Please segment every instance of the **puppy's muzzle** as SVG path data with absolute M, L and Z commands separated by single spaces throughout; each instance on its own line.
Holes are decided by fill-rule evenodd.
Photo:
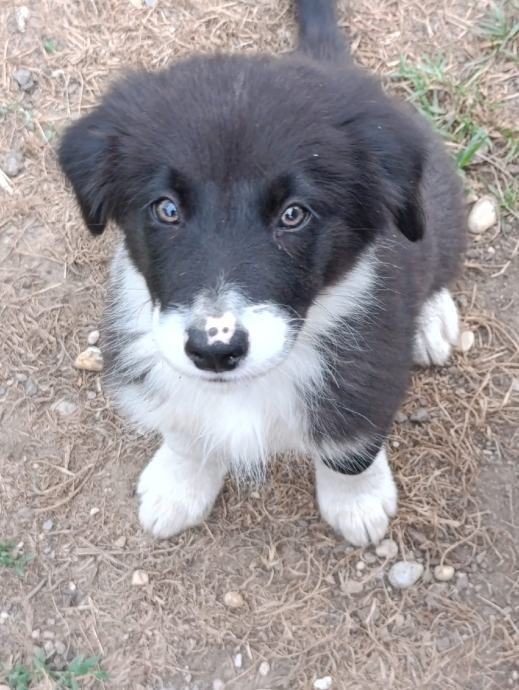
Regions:
M 188 329 L 185 350 L 186 354 L 198 369 L 216 372 L 223 372 L 235 370 L 248 352 L 249 342 L 247 331 L 233 322 L 223 326 L 217 322 L 223 319 L 209 318 L 204 327 L 192 327 Z

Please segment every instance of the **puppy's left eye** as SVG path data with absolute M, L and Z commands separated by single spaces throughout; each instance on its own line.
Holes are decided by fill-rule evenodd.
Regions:
M 169 198 L 162 198 L 152 204 L 153 213 L 160 222 L 170 224 L 178 224 L 180 220 L 179 210 L 177 204 Z
M 290 230 L 295 230 L 299 228 L 307 221 L 310 216 L 310 212 L 302 206 L 297 204 L 295 204 L 286 208 L 281 215 L 280 220 L 280 225 L 283 229 Z

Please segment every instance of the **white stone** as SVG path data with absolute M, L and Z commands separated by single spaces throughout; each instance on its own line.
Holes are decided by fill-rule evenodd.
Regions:
M 496 199 L 491 196 L 483 196 L 476 202 L 469 213 L 468 222 L 468 226 L 471 233 L 480 234 L 484 232 L 496 224 L 498 217 L 498 205 Z
M 224 604 L 229 608 L 238 608 L 244 605 L 244 601 L 242 595 L 238 592 L 234 591 L 230 591 L 225 593 L 224 598 Z
M 389 571 L 388 576 L 389 581 L 392 586 L 399 589 L 404 589 L 410 587 L 415 584 L 422 575 L 425 567 L 420 563 L 409 561 L 399 561 L 392 566 Z
M 466 353 L 473 347 L 475 340 L 475 336 L 473 331 L 467 330 L 461 333 L 458 344 L 458 349 L 462 352 Z
M 26 29 L 26 24 L 29 17 L 30 16 L 30 12 L 27 6 L 22 5 L 16 9 L 15 14 L 17 28 L 20 33 L 24 33 Z
M 240 669 L 242 668 L 243 662 L 243 658 L 241 653 L 237 653 L 234 657 L 234 664 L 235 668 Z
M 132 586 L 143 586 L 149 584 L 149 576 L 147 572 L 142 570 L 135 570 L 132 575 Z
M 266 661 L 262 661 L 259 667 L 259 674 L 263 677 L 267 676 L 269 674 L 270 670 L 270 664 Z
M 100 337 L 100 333 L 99 330 L 95 329 L 88 333 L 87 340 L 88 345 L 93 346 L 95 346 L 98 342 Z
M 90 346 L 78 355 L 73 365 L 78 369 L 96 372 L 102 371 L 103 367 L 103 357 L 100 349 L 94 346 Z
M 100 512 L 100 509 L 98 507 L 94 507 L 90 509 L 90 516 L 92 516 L 92 517 L 96 515 Z
M 434 576 L 436 580 L 443 582 L 450 581 L 454 577 L 455 571 L 453 566 L 449 565 L 437 565 L 434 569 Z
M 75 413 L 78 408 L 77 404 L 67 400 L 62 400 L 58 401 L 51 406 L 51 409 L 56 412 L 60 415 L 64 417 L 69 416 Z
M 225 684 L 221 679 L 217 678 L 213 680 L 212 686 L 212 690 L 224 690 L 225 686 Z
M 116 546 L 118 548 L 124 548 L 126 544 L 127 540 L 127 538 L 123 535 L 115 540 L 114 542 L 114 546 Z
M 388 559 L 392 559 L 396 557 L 398 553 L 398 546 L 394 540 L 390 539 L 385 539 L 376 547 L 375 551 L 376 555 L 382 558 Z
M 314 690 L 329 690 L 332 686 L 333 682 L 331 676 L 326 676 L 316 679 L 313 685 Z

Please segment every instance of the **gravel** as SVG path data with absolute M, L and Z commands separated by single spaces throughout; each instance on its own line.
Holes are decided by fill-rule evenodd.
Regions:
M 405 589 L 410 587 L 415 584 L 422 575 L 425 567 L 419 563 L 411 561 L 398 561 L 389 569 L 388 577 L 390 584 L 397 589 Z
M 469 231 L 474 234 L 480 234 L 491 228 L 498 220 L 498 205 L 496 199 L 491 196 L 483 196 L 474 205 L 469 213 L 468 222 Z
M 423 407 L 418 409 L 411 414 L 409 418 L 411 422 L 421 424 L 429 421 L 430 417 L 429 411 Z
M 434 575 L 435 579 L 441 582 L 450 581 L 454 577 L 455 571 L 453 566 L 447 565 L 437 565 L 434 569 Z
M 313 686 L 314 690 L 329 690 L 332 686 L 333 682 L 331 676 L 325 676 L 315 680 Z
M 74 363 L 75 368 L 95 372 L 103 371 L 103 357 L 100 349 L 94 346 L 90 346 L 78 355 Z
M 244 600 L 242 596 L 239 592 L 235 591 L 227 591 L 224 596 L 224 604 L 229 608 L 233 609 L 242 607 L 244 604 Z
M 68 400 L 63 399 L 58 401 L 51 406 L 51 410 L 55 411 L 60 415 L 65 417 L 73 414 L 78 410 L 78 405 Z
M 23 168 L 23 158 L 21 154 L 17 151 L 11 150 L 5 156 L 3 160 L 2 167 L 3 172 L 7 174 L 11 178 L 13 178 L 20 174 Z
M 388 559 L 392 559 L 396 557 L 398 553 L 398 546 L 394 540 L 390 539 L 385 539 L 377 545 L 375 551 L 376 555 L 382 558 Z
M 36 87 L 36 83 L 33 78 L 32 73 L 29 69 L 25 68 L 19 68 L 13 73 L 13 77 L 16 82 L 21 90 L 27 93 L 32 93 Z

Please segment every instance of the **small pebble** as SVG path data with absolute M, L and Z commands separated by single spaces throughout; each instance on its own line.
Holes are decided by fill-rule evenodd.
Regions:
M 239 592 L 235 591 L 227 591 L 224 596 L 224 603 L 227 607 L 232 609 L 235 608 L 239 608 L 244 605 L 244 600 L 242 596 Z
M 61 641 L 56 641 L 54 644 L 55 649 L 58 654 L 63 655 L 66 653 L 66 645 Z
M 100 512 L 100 509 L 98 507 L 94 507 L 90 509 L 90 516 L 92 516 L 92 517 L 96 515 Z
M 314 690 L 329 690 L 332 686 L 333 682 L 331 676 L 325 676 L 315 680 L 313 686 Z
M 78 355 L 74 363 L 75 368 L 82 370 L 97 372 L 102 371 L 103 367 L 103 359 L 101 351 L 98 347 L 90 346 Z
M 399 561 L 392 566 L 389 571 L 388 576 L 389 581 L 392 586 L 399 589 L 404 589 L 413 586 L 423 574 L 424 568 L 422 564 L 416 562 L 406 561 Z
M 456 587 L 458 591 L 462 591 L 468 587 L 469 583 L 468 577 L 466 573 L 460 572 L 456 574 Z
M 408 417 L 405 413 L 400 410 L 398 410 L 394 418 L 395 422 L 399 424 L 405 423 L 408 419 Z
M 33 78 L 31 71 L 25 68 L 19 68 L 13 73 L 13 77 L 16 82 L 21 90 L 28 93 L 32 92 L 36 86 L 36 83 Z
M 1 167 L 4 173 L 8 175 L 10 178 L 14 178 L 22 171 L 23 167 L 23 159 L 20 153 L 14 150 L 7 153 L 4 159 Z
M 221 679 L 217 678 L 213 680 L 212 686 L 212 690 L 224 690 L 225 686 L 225 684 Z
M 67 400 L 60 400 L 52 405 L 51 409 L 59 414 L 64 417 L 69 416 L 76 412 L 78 408 L 77 404 Z
M 518 670 L 514 670 L 511 675 L 512 676 L 512 680 L 519 680 L 519 672 Z
M 423 423 L 429 421 L 430 415 L 426 408 L 420 408 L 411 414 L 409 418 L 411 422 L 416 423 Z
M 53 521 L 50 518 L 43 522 L 42 527 L 42 528 L 44 531 L 48 531 L 52 530 L 53 526 Z
M 97 345 L 98 342 L 100 337 L 100 331 L 96 329 L 88 333 L 87 340 L 88 345 L 93 346 Z
M 127 538 L 124 536 L 122 536 L 115 540 L 114 545 L 118 548 L 124 548 L 127 542 Z
M 52 641 L 48 640 L 44 643 L 43 648 L 46 654 L 46 656 L 51 656 L 54 652 L 54 645 Z
M 237 653 L 234 657 L 234 660 L 233 660 L 235 668 L 240 669 L 242 668 L 243 660 L 242 654 L 241 653 Z
M 475 336 L 473 331 L 467 330 L 462 332 L 459 338 L 458 347 L 460 351 L 465 353 L 469 351 L 473 347 L 475 340 Z
M 366 567 L 366 566 L 365 562 L 361 561 L 358 561 L 356 564 L 356 570 L 361 571 L 365 569 Z
M 135 570 L 132 575 L 132 586 L 143 586 L 149 584 L 149 576 L 147 572 L 142 570 Z
M 17 28 L 20 33 L 24 33 L 26 29 L 26 24 L 28 19 L 30 15 L 30 12 L 27 6 L 21 5 L 23 6 L 18 7 L 15 12 L 15 16 Z
M 392 559 L 396 557 L 398 553 L 398 546 L 394 540 L 390 539 L 384 539 L 377 546 L 375 550 L 376 555 L 382 558 L 388 559 Z
M 259 670 L 258 668 L 259 673 L 262 677 L 266 677 L 269 674 L 270 670 L 270 665 L 267 661 L 263 661 L 259 666 Z
M 361 593 L 363 590 L 363 583 L 353 580 L 346 580 L 341 587 L 342 592 L 348 595 L 353 595 Z
M 38 629 L 34 629 L 31 633 L 31 635 L 32 639 L 37 640 L 41 639 L 40 638 L 40 630 Z
M 434 569 L 434 576 L 436 580 L 443 582 L 450 581 L 454 577 L 455 571 L 453 566 L 449 565 L 437 565 Z
M 97 395 L 96 395 L 95 391 L 87 391 L 86 396 L 88 400 L 92 400 L 96 399 Z
M 498 219 L 498 205 L 496 199 L 491 196 L 483 196 L 474 204 L 469 214 L 468 221 L 468 227 L 470 232 L 474 234 L 481 234 L 497 223 Z
M 45 630 L 42 634 L 43 639 L 51 640 L 54 639 L 55 635 L 53 631 Z
M 29 378 L 24 384 L 24 390 L 27 396 L 31 397 L 35 395 L 38 391 L 38 387 L 36 383 L 35 383 L 33 379 Z

